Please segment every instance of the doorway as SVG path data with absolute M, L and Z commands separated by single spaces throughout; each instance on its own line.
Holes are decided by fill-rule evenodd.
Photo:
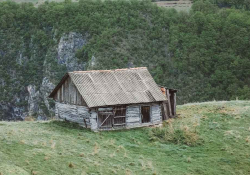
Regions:
M 149 123 L 150 121 L 150 106 L 141 106 L 141 119 L 142 123 Z
M 98 128 L 103 129 L 108 129 L 121 127 L 125 127 L 126 125 L 126 106 L 117 106 L 119 107 L 109 108 L 105 108 L 99 109 L 97 110 L 102 110 L 98 112 Z

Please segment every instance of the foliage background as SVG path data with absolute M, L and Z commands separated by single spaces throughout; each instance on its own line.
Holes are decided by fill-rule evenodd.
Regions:
M 88 43 L 81 49 L 76 54 L 80 62 L 89 62 L 93 56 L 97 59 L 94 66 L 89 65 L 86 69 L 110 69 L 127 67 L 129 65 L 148 67 L 156 82 L 167 87 L 178 89 L 178 103 L 215 100 L 250 99 L 250 13 L 247 1 L 236 3 L 223 1 L 223 3 L 232 4 L 226 8 L 219 8 L 221 2 L 203 1 L 197 1 L 193 4 L 192 9 L 189 13 L 160 8 L 149 1 L 125 0 L 114 1 L 82 0 L 75 2 L 67 1 L 58 3 L 54 2 L 46 2 L 36 8 L 32 3 L 17 4 L 9 1 L 0 3 L 0 86 L 0 102 L 10 102 L 25 87 L 30 84 L 40 85 L 43 78 L 47 73 L 55 84 L 67 70 L 57 63 L 57 55 L 50 50 L 58 44 L 60 38 L 64 33 L 77 32 L 88 37 Z M 19 57 L 25 57 L 26 61 L 21 63 L 17 61 Z M 21 107 L 27 105 L 24 98 L 20 103 Z M 45 61 L 50 64 L 49 68 L 43 67 Z

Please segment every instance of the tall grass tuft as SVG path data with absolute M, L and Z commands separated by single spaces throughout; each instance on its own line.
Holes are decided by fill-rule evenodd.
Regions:
M 32 116 L 27 116 L 27 118 L 26 116 L 24 120 L 27 121 L 35 121 L 35 118 Z
M 202 143 L 202 140 L 198 134 L 197 127 L 200 126 L 196 124 L 191 127 L 193 129 L 190 129 L 190 127 L 186 125 L 172 124 L 174 123 L 174 119 L 164 122 L 162 127 L 158 127 L 150 129 L 149 133 L 150 139 L 154 141 L 158 141 L 164 143 L 184 144 L 191 146 L 194 146 Z
M 74 164 L 70 162 L 69 165 L 70 168 L 74 168 Z

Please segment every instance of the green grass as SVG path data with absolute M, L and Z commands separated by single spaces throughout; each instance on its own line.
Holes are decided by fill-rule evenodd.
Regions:
M 75 125 L 57 121 L 45 122 L 0 122 L 0 175 L 6 175 L 13 174 L 24 175 L 35 174 L 40 175 L 78 174 L 152 174 L 225 174 L 250 174 L 250 101 L 235 101 L 231 102 L 213 102 L 182 105 L 177 108 L 178 118 L 172 121 L 173 126 L 185 126 L 191 128 L 196 125 L 198 135 L 202 138 L 203 142 L 195 146 L 189 146 L 184 144 L 162 143 L 159 141 L 151 141 L 149 138 L 149 131 L 153 128 L 145 128 L 122 131 L 104 132 L 95 133 L 78 127 Z

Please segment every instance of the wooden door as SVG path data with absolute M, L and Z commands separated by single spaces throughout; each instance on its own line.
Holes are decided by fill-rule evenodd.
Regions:
M 98 127 L 101 128 L 106 129 L 104 128 L 108 129 L 106 128 L 112 128 L 113 126 L 113 120 L 114 116 L 113 112 L 106 111 L 104 112 L 99 112 L 98 115 Z
M 150 121 L 150 106 L 142 106 L 141 109 L 141 122 L 144 123 L 149 123 Z
M 126 106 L 119 106 L 121 107 L 116 107 L 111 110 L 103 110 L 98 112 L 98 128 L 103 129 L 108 129 L 112 128 L 125 127 L 126 125 Z

